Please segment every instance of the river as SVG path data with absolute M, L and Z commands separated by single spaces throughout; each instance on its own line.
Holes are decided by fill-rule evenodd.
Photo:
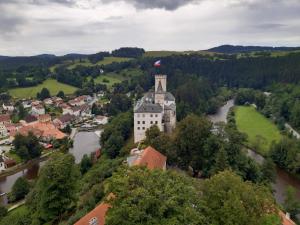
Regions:
M 99 137 L 93 132 L 79 132 L 74 136 L 74 141 L 73 148 L 71 148 L 69 152 L 74 155 L 76 164 L 80 162 L 84 154 L 90 154 L 90 153 L 95 151 L 100 148 L 99 139 Z M 27 178 L 28 180 L 32 180 L 36 178 L 38 174 L 39 168 L 47 162 L 45 161 L 41 162 L 38 162 L 21 171 L 9 176 L 0 178 L 0 193 L 7 192 L 5 193 L 10 192 L 11 189 L 14 183 L 19 177 L 23 176 Z
M 274 191 L 274 195 L 277 202 L 281 204 L 284 202 L 284 195 L 286 190 L 288 186 L 291 186 L 295 188 L 297 192 L 297 197 L 300 201 L 300 180 L 294 177 L 280 168 L 276 168 L 276 181 L 272 186 Z M 210 120 L 214 123 L 221 122 L 227 122 L 226 118 L 230 108 L 234 106 L 234 102 L 233 100 L 229 100 L 224 106 L 220 108 L 216 114 L 208 116 Z M 253 159 L 260 164 L 262 164 L 264 160 L 264 158 L 251 149 L 247 149 L 247 155 Z

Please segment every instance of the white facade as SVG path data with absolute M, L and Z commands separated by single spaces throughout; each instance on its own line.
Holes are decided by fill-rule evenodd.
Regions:
M 37 106 L 33 106 L 31 110 L 31 113 L 34 115 L 44 115 L 45 113 L 45 108 L 43 106 L 39 105 Z
M 157 125 L 161 132 L 162 130 L 163 132 L 162 113 L 134 113 L 134 139 L 135 143 L 142 141 L 145 137 L 145 133 L 147 129 L 154 125 Z
M 6 126 L 1 124 L 0 125 L 0 137 L 2 138 L 8 136 L 8 132 Z
M 141 141 L 145 138 L 145 134 L 147 130 L 153 125 L 157 125 L 160 131 L 171 133 L 176 125 L 176 105 L 174 96 L 171 93 L 167 92 L 167 75 L 155 75 L 155 92 L 149 92 L 145 94 L 143 98 L 139 100 L 135 106 L 134 111 L 134 142 L 136 143 Z

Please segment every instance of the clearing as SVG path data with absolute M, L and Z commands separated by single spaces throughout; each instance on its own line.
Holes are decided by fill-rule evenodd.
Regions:
M 281 135 L 276 125 L 269 120 L 260 113 L 252 106 L 236 106 L 235 109 L 235 117 L 238 130 L 248 135 L 248 142 L 249 146 L 253 148 L 260 153 L 264 155 L 269 151 L 270 146 L 273 141 L 277 142 L 281 139 Z
M 64 91 L 65 95 L 69 95 L 74 93 L 77 89 L 77 88 L 70 85 L 64 84 L 57 81 L 53 79 L 48 79 L 43 82 L 43 83 L 36 86 L 30 87 L 18 88 L 14 88 L 9 90 L 9 94 L 15 98 L 35 98 L 38 92 L 40 92 L 44 87 L 47 88 L 52 96 L 56 95 L 60 90 Z

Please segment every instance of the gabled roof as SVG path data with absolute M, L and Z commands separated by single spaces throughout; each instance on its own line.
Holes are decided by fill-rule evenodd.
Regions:
M 296 225 L 296 223 L 291 220 L 291 219 L 286 216 L 286 214 L 284 214 L 280 209 L 279 214 L 281 218 L 282 224 L 283 225 Z
M 38 120 L 36 116 L 32 115 L 28 115 L 23 119 L 27 122 L 25 123 L 29 123 L 34 122 Z
M 143 151 L 139 157 L 134 161 L 133 165 L 144 166 L 145 166 L 149 169 L 164 169 L 166 163 L 167 157 L 162 154 L 153 148 L 153 147 L 150 146 L 143 150 Z
M 10 115 L 8 114 L 1 114 L 0 117 L 0 122 L 9 122 L 10 120 Z
M 105 216 L 107 212 L 107 210 L 111 207 L 109 204 L 105 203 L 102 203 L 99 205 L 90 212 L 87 214 L 74 224 L 75 225 L 89 225 L 92 220 L 96 220 L 98 221 L 98 225 L 104 225 L 105 223 Z
M 63 115 L 57 119 L 61 122 L 64 123 L 70 122 L 76 119 L 77 118 L 73 115 L 70 115 L 69 113 L 64 115 Z
M 144 103 L 143 103 L 138 107 L 136 108 L 134 112 L 137 113 L 160 113 L 164 110 L 163 109 L 160 104 Z

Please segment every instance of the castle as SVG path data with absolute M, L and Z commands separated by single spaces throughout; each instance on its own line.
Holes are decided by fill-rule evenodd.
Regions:
M 136 143 L 142 141 L 145 137 L 145 133 L 147 129 L 156 124 L 161 131 L 168 133 L 172 132 L 176 125 L 176 108 L 175 97 L 169 92 L 167 92 L 167 75 L 155 75 L 155 91 L 150 91 L 145 94 L 136 104 L 134 108 L 134 142 Z

